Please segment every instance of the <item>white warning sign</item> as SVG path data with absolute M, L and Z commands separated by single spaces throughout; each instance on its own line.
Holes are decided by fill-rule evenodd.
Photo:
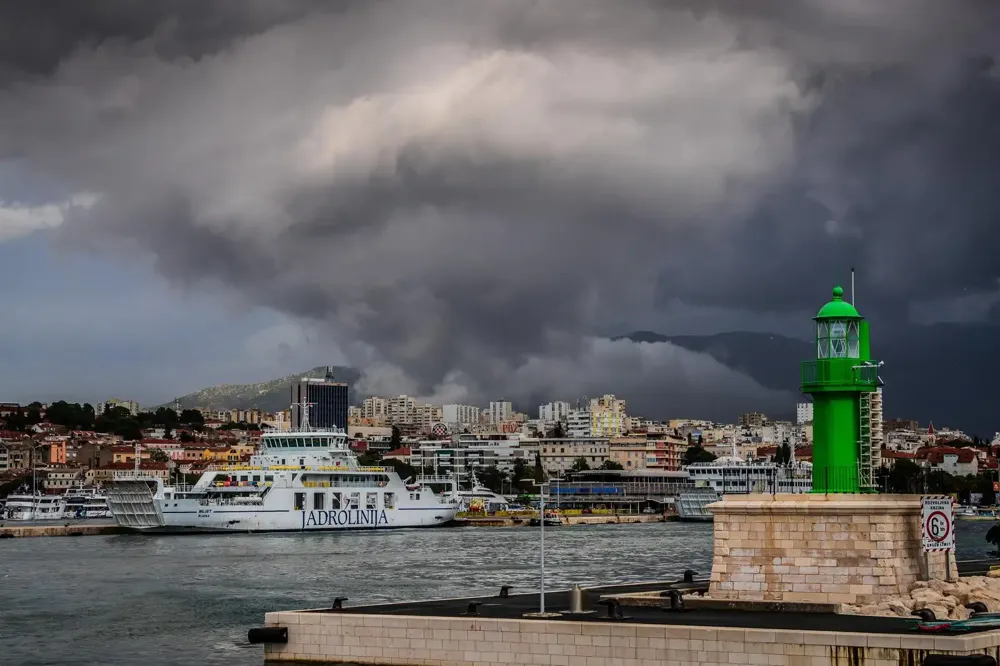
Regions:
M 923 497 L 921 518 L 923 547 L 925 551 L 955 550 L 954 533 L 953 502 L 951 497 Z

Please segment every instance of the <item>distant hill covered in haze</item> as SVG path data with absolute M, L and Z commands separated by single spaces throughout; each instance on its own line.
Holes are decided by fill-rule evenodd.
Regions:
M 202 408 L 216 410 L 232 408 L 241 409 L 257 408 L 269 412 L 274 412 L 288 408 L 290 403 L 290 386 L 303 377 L 323 378 L 326 374 L 328 366 L 318 366 L 310 370 L 292 374 L 265 382 L 246 384 L 225 384 L 203 389 L 179 398 L 181 409 Z M 352 388 L 351 402 L 356 402 L 353 389 L 361 373 L 350 367 L 333 366 L 334 380 L 348 384 Z M 173 407 L 173 401 L 164 406 Z

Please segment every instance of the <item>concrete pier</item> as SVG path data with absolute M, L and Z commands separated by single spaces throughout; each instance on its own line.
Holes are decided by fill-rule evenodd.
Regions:
M 914 619 L 811 613 L 752 612 L 708 610 L 667 611 L 650 607 L 622 607 L 624 619 L 609 619 L 604 608 L 593 604 L 603 597 L 665 588 L 666 583 L 588 589 L 587 594 L 593 614 L 534 619 L 522 616 L 538 609 L 538 594 L 485 597 L 324 610 L 266 613 L 266 626 L 287 628 L 287 643 L 265 644 L 266 663 L 301 661 L 323 664 L 358 664 L 443 666 L 604 665 L 631 666 L 766 664 L 773 666 L 892 666 L 921 663 L 927 654 L 982 655 L 1000 656 L 1000 630 L 951 637 L 916 633 Z M 549 593 L 546 607 L 557 612 L 570 607 L 569 591 Z M 470 602 L 475 602 L 475 614 L 469 614 Z
M 52 521 L 52 524 L 38 523 L 19 524 L 14 521 L 6 521 L 0 528 L 0 539 L 28 537 L 63 536 L 88 536 L 126 533 L 126 529 L 119 527 L 115 522 L 82 522 Z

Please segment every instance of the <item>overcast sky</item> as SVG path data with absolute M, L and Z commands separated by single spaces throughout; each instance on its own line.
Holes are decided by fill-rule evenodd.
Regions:
M 708 358 L 667 345 L 641 346 L 599 338 L 640 328 L 680 334 L 746 329 L 808 336 L 809 316 L 856 265 L 865 291 L 859 305 L 889 333 L 909 321 L 986 321 L 996 311 L 1000 212 L 1000 5 L 990 1 L 884 0 L 717 1 L 545 0 L 352 2 L 67 0 L 59 3 L 0 3 L 0 260 L 7 326 L 0 327 L 0 397 L 16 400 L 121 396 L 154 402 L 210 384 L 259 380 L 326 363 L 355 365 L 365 373 L 364 389 L 444 400 L 529 399 L 618 391 L 655 417 L 711 402 L 711 410 L 787 409 L 796 396 L 769 390 Z

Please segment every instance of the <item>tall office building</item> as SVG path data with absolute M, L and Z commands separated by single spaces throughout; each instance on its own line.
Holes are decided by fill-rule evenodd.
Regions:
M 336 382 L 333 377 L 332 368 L 328 368 L 325 378 L 303 378 L 291 386 L 292 417 L 292 427 L 296 428 L 300 426 L 302 410 L 298 404 L 303 402 L 312 403 L 309 408 L 309 426 L 316 428 L 338 428 L 346 430 L 348 425 L 348 386 L 344 383 Z

